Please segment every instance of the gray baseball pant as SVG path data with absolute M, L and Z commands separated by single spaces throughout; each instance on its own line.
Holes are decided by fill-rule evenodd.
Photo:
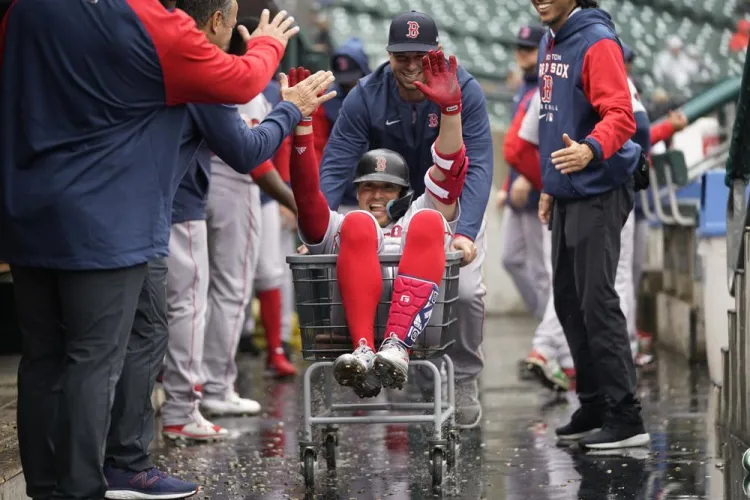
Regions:
M 503 221 L 503 254 L 502 258 L 503 266 L 512 278 L 528 310 L 538 319 L 543 318 L 549 295 L 550 274 L 545 265 L 543 245 L 543 226 L 539 219 L 536 211 L 528 210 L 515 210 L 510 207 L 505 207 Z
M 261 225 L 260 190 L 257 185 L 249 181 L 249 177 L 236 173 L 227 166 L 214 163 L 212 167 L 212 181 L 208 196 L 207 217 L 210 280 L 208 292 L 208 307 L 203 366 L 204 377 L 203 392 L 205 398 L 224 399 L 233 392 L 237 374 L 235 358 L 245 320 L 245 311 L 250 300 L 258 256 L 258 245 Z
M 169 328 L 169 338 L 163 382 L 166 398 L 161 410 L 164 425 L 183 425 L 195 420 L 201 397 L 198 387 L 203 381 L 202 367 L 203 362 L 209 275 L 207 229 L 205 220 L 196 220 L 172 224 L 169 245 L 167 292 L 167 313 Z

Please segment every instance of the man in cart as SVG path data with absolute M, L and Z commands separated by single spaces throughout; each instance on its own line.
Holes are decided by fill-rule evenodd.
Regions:
M 446 260 L 445 253 L 450 247 L 460 212 L 458 200 L 462 190 L 469 164 L 462 136 L 461 91 L 456 74 L 458 65 L 453 55 L 448 62 L 441 51 L 431 51 L 421 60 L 426 83 L 414 83 L 425 96 L 441 108 L 439 135 L 432 146 L 433 165 L 424 177 L 426 193 L 414 199 L 409 180 L 409 168 L 402 156 L 392 150 L 380 149 L 367 152 L 358 162 L 355 180 L 359 210 L 343 215 L 329 209 L 319 184 L 318 161 L 315 155 L 312 122 L 303 120 L 295 130 L 290 170 L 292 187 L 297 205 L 300 236 L 312 255 L 338 253 L 337 278 L 345 315 L 353 343 L 354 353 L 341 355 L 334 364 L 334 376 L 340 385 L 352 387 L 359 397 L 373 397 L 379 394 L 381 387 L 401 389 L 406 381 L 410 349 L 428 323 L 437 298 Z M 374 343 L 374 321 L 382 290 L 382 277 L 378 254 L 397 254 L 403 252 L 394 285 L 390 311 L 386 324 L 385 339 L 377 352 Z M 290 80 L 299 81 L 307 74 L 301 69 L 290 73 Z M 473 244 L 464 251 L 475 255 L 477 249 Z M 470 261 L 474 255 L 465 255 Z

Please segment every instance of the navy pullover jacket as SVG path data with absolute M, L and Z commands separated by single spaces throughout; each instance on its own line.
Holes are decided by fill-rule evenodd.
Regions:
M 287 102 L 281 102 L 257 127 L 249 128 L 235 106 L 211 105 L 188 105 L 188 116 L 183 131 L 180 152 L 180 165 L 186 167 L 181 169 L 182 177 L 173 202 L 171 224 L 194 220 L 204 220 L 206 216 L 206 205 L 211 173 L 211 153 L 215 154 L 238 173 L 247 173 L 273 156 L 283 141 L 293 130 L 303 117 L 297 106 Z
M 261 92 L 278 66 L 284 51 L 280 43 L 268 37 L 253 38 L 244 57 L 229 56 L 210 43 L 188 15 L 181 11 L 168 12 L 157 0 L 100 0 L 96 1 L 18 0 L 9 9 L 0 28 L 0 258 L 14 265 L 71 270 L 123 268 L 168 255 L 169 224 L 182 127 L 187 113 L 185 103 L 245 103 Z
M 557 199 L 580 199 L 613 190 L 628 181 L 640 160 L 641 148 L 631 140 L 636 130 L 631 98 L 621 48 L 610 16 L 602 10 L 590 8 L 575 11 L 554 36 L 549 31 L 540 43 L 539 62 L 541 106 L 539 121 L 539 145 L 544 191 Z M 551 153 L 565 147 L 562 137 L 566 132 L 573 141 L 587 140 L 596 150 L 595 158 L 581 171 L 566 175 L 561 174 L 551 162 Z
M 360 80 L 345 99 L 325 150 L 321 165 L 321 188 L 331 208 L 337 210 L 347 188 L 353 182 L 357 163 L 362 155 L 371 149 L 386 148 L 397 152 L 404 157 L 410 169 L 410 183 L 417 196 L 425 193 L 424 176 L 433 163 L 430 149 L 439 134 L 440 107 L 427 100 L 417 103 L 407 103 L 400 96 L 389 63 L 384 63 L 370 75 Z M 462 213 L 457 228 L 457 233 L 475 239 L 480 229 L 491 189 L 494 157 L 489 120 L 484 96 L 479 84 L 466 70 L 459 66 L 457 74 L 462 91 L 462 109 L 463 136 L 470 165 L 460 201 Z

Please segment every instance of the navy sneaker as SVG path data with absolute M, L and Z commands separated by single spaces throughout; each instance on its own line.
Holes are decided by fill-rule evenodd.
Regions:
M 183 481 L 170 476 L 154 467 L 140 472 L 123 470 L 105 466 L 104 472 L 108 483 L 108 490 L 105 495 L 105 499 L 118 500 L 181 499 L 191 497 L 198 492 L 198 484 Z

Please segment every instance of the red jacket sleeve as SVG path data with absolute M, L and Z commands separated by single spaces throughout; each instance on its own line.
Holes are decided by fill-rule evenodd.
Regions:
M 312 116 L 313 120 L 313 131 L 316 157 L 319 159 L 323 158 L 323 154 L 329 138 L 331 129 L 331 125 L 322 106 L 319 106 L 313 114 Z
M 650 130 L 650 139 L 651 145 L 654 145 L 661 141 L 669 139 L 674 133 L 674 129 L 672 125 L 668 120 L 665 120 L 660 123 L 653 125 Z
M 270 160 L 266 160 L 266 161 L 262 163 L 255 168 L 248 173 L 255 182 L 258 179 L 274 169 L 274 164 Z
M 312 244 L 320 243 L 325 236 L 330 218 L 330 212 L 327 201 L 320 189 L 319 170 L 318 162 L 315 154 L 313 134 L 294 136 L 294 146 L 291 156 L 291 165 L 290 169 L 291 185 L 298 211 L 298 225 L 305 240 Z
M 506 176 L 502 189 L 507 193 L 509 192 L 510 186 L 510 175 L 509 175 L 507 176 Z
M 203 103 L 242 104 L 247 103 L 264 89 L 270 81 L 284 54 L 284 47 L 280 42 L 270 37 L 257 37 L 248 42 L 246 55 L 240 57 L 229 55 L 208 41 L 205 35 L 196 28 L 195 20 L 179 9 L 169 12 L 156 0 L 127 0 L 150 36 L 157 52 L 165 86 L 166 104 Z
M 542 191 L 542 183 L 540 157 L 538 148 L 534 145 L 526 141 L 519 137 L 518 133 L 525 114 L 525 110 L 521 109 L 515 115 L 507 132 L 505 138 L 503 145 L 503 152 L 506 162 L 520 174 L 532 183 L 535 189 Z
M 283 181 L 289 184 L 290 180 L 290 170 L 291 144 L 292 139 L 289 135 L 283 142 L 273 158 L 273 163 L 278 171 Z
M 632 106 L 632 100 L 621 48 L 615 40 L 604 39 L 597 42 L 588 49 L 584 58 L 582 77 L 583 90 L 588 100 L 601 118 L 588 138 L 597 150 L 597 159 L 606 160 L 615 154 L 635 134 L 636 126 Z

